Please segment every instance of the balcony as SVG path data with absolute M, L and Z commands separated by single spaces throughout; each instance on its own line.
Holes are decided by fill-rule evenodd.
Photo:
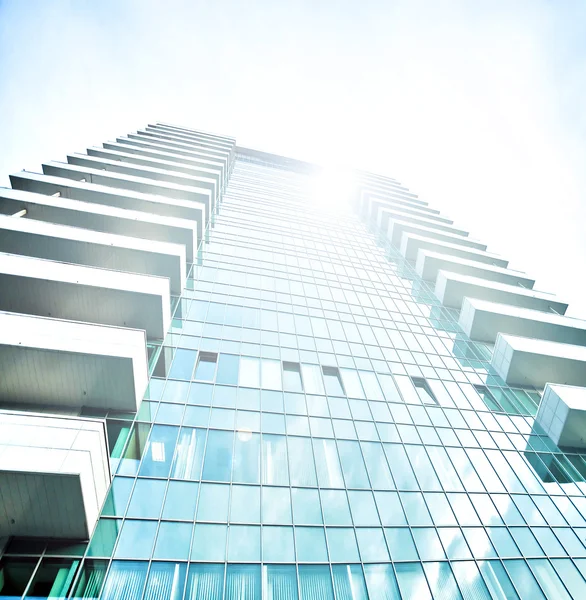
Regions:
M 0 189 L 0 214 L 11 215 L 26 209 L 26 218 L 35 220 L 133 237 L 154 241 L 177 243 L 185 246 L 187 260 L 192 263 L 198 244 L 196 223 L 176 217 L 171 217 L 104 205 L 12 189 Z
M 23 171 L 10 177 L 11 184 L 14 189 L 38 193 L 49 196 L 60 195 L 62 199 L 70 199 L 98 205 L 105 205 L 113 207 L 192 221 L 195 225 L 198 242 L 202 237 L 208 213 L 203 203 L 175 199 L 129 190 L 120 190 L 104 185 L 44 174 Z
M 110 482 L 110 472 L 105 425 L 104 421 L 92 419 L 0 410 L 0 536 L 26 536 L 87 540 L 95 525 Z
M 535 421 L 542 427 L 554 443 L 561 447 L 568 447 L 582 450 L 586 449 L 586 388 L 548 383 L 545 388 Z
M 148 383 L 147 353 L 145 331 L 113 327 L 5 312 L 0 312 L 0 363 L 2 370 L 0 381 L 0 401 L 11 403 L 63 407 L 89 407 L 127 411 L 136 411 Z
M 472 298 L 465 298 L 463 302 L 459 322 L 461 327 L 472 340 L 494 343 L 499 332 L 524 337 L 529 337 L 569 344 L 586 346 L 586 321 L 546 312 Z
M 426 281 L 435 282 L 439 271 L 442 270 L 480 278 L 490 281 L 516 286 L 520 285 L 529 289 L 533 288 L 535 281 L 527 277 L 524 273 L 492 265 L 480 263 L 473 260 L 468 260 L 429 250 L 421 250 L 418 254 L 416 264 L 416 271 Z
M 391 218 L 388 225 L 388 236 L 392 244 L 397 247 L 400 247 L 403 235 L 408 234 L 420 235 L 420 236 L 475 249 L 485 251 L 486 245 L 464 236 L 456 235 L 446 232 L 442 232 L 438 231 L 434 228 L 412 224 L 401 219 Z
M 460 309 L 465 297 L 473 298 L 541 311 L 550 312 L 552 309 L 559 314 L 565 313 L 568 305 L 555 299 L 553 295 L 523 288 L 489 281 L 483 279 L 446 271 L 439 271 L 434 292 L 437 297 L 444 306 Z
M 427 237 L 414 234 L 405 234 L 402 238 L 400 249 L 401 254 L 409 261 L 415 262 L 418 257 L 418 252 L 425 250 L 446 254 L 478 262 L 506 268 L 509 262 L 496 255 L 485 251 L 469 248 L 465 248 L 460 245 L 436 240 Z
M 99 232 L 23 218 L 17 218 L 0 215 L 0 252 L 22 255 L 58 261 L 169 278 L 172 293 L 179 294 L 185 286 L 186 276 L 185 248 L 179 245 Z
M 578 386 L 586 386 L 586 347 L 559 343 L 550 341 L 514 336 L 506 334 L 499 334 L 496 340 L 491 365 L 508 385 L 525 387 L 530 386 L 540 389 L 548 383 L 564 384 Z
M 155 277 L 71 264 L 24 256 L 0 253 L 0 310 L 61 319 L 145 330 L 149 339 L 163 339 L 170 325 L 171 317 L 169 279 L 161 277 Z

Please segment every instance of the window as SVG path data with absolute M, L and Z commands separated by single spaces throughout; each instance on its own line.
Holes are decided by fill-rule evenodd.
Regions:
M 322 370 L 324 378 L 326 393 L 333 396 L 344 396 L 345 394 L 342 384 L 339 371 L 337 367 L 332 367 L 322 366 Z
M 474 385 L 475 389 L 480 396 L 485 405 L 491 410 L 502 411 L 504 412 L 502 408 L 499 404 L 494 397 L 486 387 L 481 385 Z
M 301 377 L 300 364 L 298 363 L 283 361 L 283 387 L 285 391 L 298 392 L 303 392 L 303 386 Z
M 218 360 L 218 355 L 211 352 L 200 352 L 195 370 L 195 379 L 199 379 L 201 381 L 213 381 L 216 373 L 216 364 Z
M 412 380 L 420 399 L 424 404 L 438 404 L 437 400 L 434 395 L 426 380 L 422 378 L 412 378 Z

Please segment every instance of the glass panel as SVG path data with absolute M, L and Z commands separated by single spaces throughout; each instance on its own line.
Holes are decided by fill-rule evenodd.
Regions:
M 214 353 L 204 352 L 200 352 L 194 378 L 201 381 L 213 381 L 215 373 L 218 355 Z
M 315 486 L 317 485 L 311 440 L 308 438 L 294 437 L 288 437 L 288 444 L 289 466 L 291 485 L 308 486 Z
M 113 561 L 107 576 L 103 591 L 101 596 L 102 600 L 119 600 L 122 598 L 141 598 L 146 575 L 148 562 L 130 561 Z
M 493 600 L 518 600 L 519 598 L 503 566 L 499 561 L 482 561 L 478 563 L 485 582 Z
M 245 387 L 260 388 L 260 360 L 256 358 L 245 357 L 241 357 L 240 362 L 239 385 Z
M 547 597 L 562 600 L 571 600 L 571 597 L 549 561 L 545 559 L 529 559 L 528 563 L 541 588 Z
M 401 600 L 398 585 L 393 570 L 392 564 L 374 564 L 372 565 L 364 565 L 364 570 L 367 587 L 370 600 Z
M 339 371 L 341 375 L 345 390 L 348 397 L 353 398 L 366 399 L 361 385 L 359 376 L 357 371 L 350 369 L 340 369 Z
M 195 525 L 191 553 L 191 560 L 224 561 L 226 552 L 226 541 L 227 529 L 226 525 L 208 524 L 196 523 Z
M 176 451 L 171 471 L 171 477 L 179 479 L 198 479 L 200 478 L 207 432 L 205 429 L 183 428 L 180 433 Z
M 116 476 L 113 480 L 109 493 L 102 510 L 102 515 L 107 516 L 124 516 L 126 508 L 134 483 L 134 479 Z
M 195 514 L 195 509 L 198 491 L 198 483 L 179 481 L 170 481 L 167 492 L 162 516 L 163 518 L 187 520 L 192 520 Z
M 305 390 L 309 394 L 323 394 L 325 393 L 321 375 L 321 371 L 319 365 L 303 364 L 302 363 L 301 368 Z
M 470 561 L 451 563 L 452 569 L 464 600 L 491 600 L 490 595 L 475 563 Z
M 229 529 L 228 556 L 228 560 L 233 561 L 260 561 L 261 557 L 260 530 L 260 526 L 253 526 L 231 525 Z
M 381 562 L 390 560 L 382 529 L 378 528 L 357 528 L 356 533 L 361 557 L 363 562 Z
M 280 361 L 265 359 L 261 359 L 261 387 L 265 389 L 278 390 L 282 390 L 281 371 L 281 366 Z
M 262 539 L 263 561 L 286 562 L 294 562 L 295 558 L 293 528 L 280 526 L 266 526 L 262 528 Z
M 153 562 L 150 569 L 143 600 L 182 600 L 187 566 L 185 563 L 157 562 Z
M 62 559 L 50 559 L 44 558 L 36 572 L 25 597 L 31 599 L 60 598 L 62 599 L 66 597 L 75 576 L 80 560 Z
M 322 516 L 319 495 L 317 489 L 294 488 L 291 490 L 294 524 L 322 525 Z
M 522 560 L 504 560 L 504 565 L 521 599 L 522 600 L 543 600 L 545 597 L 539 587 L 526 563 Z
M 569 559 L 553 559 L 551 562 L 559 577 L 560 577 L 571 594 L 573 598 L 586 598 L 586 583 L 578 570 Z
M 236 434 L 234 446 L 233 469 L 232 477 L 234 482 L 247 483 L 260 483 L 260 459 L 261 439 L 259 434 L 244 430 L 238 430 Z
M 141 479 L 137 479 L 128 510 L 128 516 L 132 517 L 155 518 L 159 518 L 166 489 L 166 482 L 161 480 Z
M 286 439 L 284 436 L 263 434 L 262 439 L 262 483 L 271 485 L 289 485 L 289 477 L 287 463 L 287 450 Z
M 296 392 L 303 392 L 303 387 L 301 377 L 300 363 L 287 362 L 283 362 L 283 388 L 285 391 Z
M 230 522 L 239 522 L 256 523 L 260 522 L 260 486 L 250 486 L 232 485 L 231 495 Z
M 313 446 L 318 480 L 320 487 L 344 488 L 344 482 L 336 445 L 333 440 L 319 439 L 313 438 Z
M 334 600 L 334 598 L 329 566 L 325 565 L 299 565 L 299 584 L 302 600 Z
M 404 598 L 417 598 L 417 600 L 431 600 L 431 595 L 421 564 L 417 563 L 400 563 L 395 566 L 397 579 L 399 587 Z
M 295 542 L 298 562 L 324 562 L 328 560 L 324 531 L 324 528 L 312 527 L 295 527 Z
M 216 600 L 222 597 L 222 593 L 224 585 L 224 564 L 190 564 L 189 568 L 188 581 L 186 589 L 185 600 Z
M 290 492 L 289 488 L 281 488 L 262 486 L 262 519 L 263 523 L 276 524 L 292 524 Z
M 435 528 L 414 528 L 412 532 L 421 560 L 441 560 L 446 558 L 441 542 Z
M 239 366 L 240 359 L 238 356 L 226 354 L 220 354 L 219 358 L 216 378 L 216 382 L 222 384 L 230 384 L 234 385 L 238 384 Z
M 83 564 L 75 587 L 70 598 L 77 600 L 91 600 L 98 599 L 105 576 L 108 565 L 108 561 L 86 559 Z M 0 595 L 3 593 L 0 588 Z
M 350 514 L 349 506 L 346 492 L 342 490 L 322 490 L 320 492 L 324 520 L 327 525 L 352 525 L 352 520 Z
M 322 369 L 326 392 L 330 396 L 344 396 L 345 394 L 342 384 L 339 369 L 336 367 L 330 367 L 322 366 Z
M 378 526 L 380 525 L 373 495 L 371 491 L 348 491 L 348 497 L 354 524 L 357 526 Z
M 418 560 L 418 556 L 410 530 L 407 528 L 385 528 L 385 534 L 392 561 L 399 561 Z
M 177 349 L 169 373 L 169 379 L 190 380 L 193 372 L 197 353 L 193 350 Z
M 350 528 L 330 528 L 326 529 L 330 559 L 333 562 L 359 562 L 360 560 L 354 529 Z
M 244 565 L 232 564 L 227 566 L 225 600 L 261 600 L 261 580 L 260 565 Z
M 263 565 L 263 584 L 266 600 L 298 600 L 297 579 L 296 569 L 294 565 Z
M 229 482 L 231 473 L 233 443 L 234 433 L 226 431 L 210 430 L 208 436 L 202 479 Z
M 362 442 L 361 445 L 364 458 L 372 487 L 376 489 L 395 489 L 394 482 L 391 475 L 382 446 L 381 444 L 374 442 Z
M 423 567 L 433 596 L 434 600 L 463 600 L 454 578 L 449 564 L 444 562 L 432 562 L 430 563 L 424 563 Z
M 120 530 L 122 520 L 100 518 L 93 534 L 89 548 L 86 555 L 93 557 L 97 556 L 110 557 Z
M 153 521 L 130 520 L 126 520 L 121 531 L 115 554 L 116 558 L 150 558 L 158 523 Z
M 368 600 L 368 596 L 362 569 L 360 565 L 332 565 L 334 587 L 337 600 Z
M 169 473 L 177 439 L 179 428 L 165 425 L 155 425 L 153 427 L 146 446 L 144 456 L 139 473 L 142 476 L 159 477 L 167 477 Z
M 370 487 L 369 482 L 361 452 L 359 443 L 355 441 L 344 441 L 340 440 L 338 443 L 338 449 L 345 481 L 347 487 L 362 488 L 366 488 Z

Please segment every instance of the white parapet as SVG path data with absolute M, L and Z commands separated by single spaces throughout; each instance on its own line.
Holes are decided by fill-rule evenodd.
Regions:
M 186 276 L 186 258 L 185 247 L 174 243 L 154 241 L 56 224 L 24 218 L 16 218 L 0 215 L 0 252 L 18 254 L 58 261 L 156 276 L 166 277 L 170 280 L 171 292 L 180 294 L 185 286 Z
M 446 232 L 439 231 L 432 227 L 422 226 L 413 224 L 400 219 L 390 218 L 388 228 L 388 238 L 394 246 L 400 247 L 403 236 L 410 233 L 465 247 L 473 248 L 477 250 L 486 251 L 486 245 L 467 237 Z
M 0 401 L 49 406 L 86 406 L 124 411 L 136 411 L 148 383 L 148 363 L 145 332 L 140 330 L 106 326 L 4 312 L 0 313 Z
M 498 334 L 496 341 L 491 364 L 498 374 L 509 385 L 526 387 L 531 386 L 540 389 L 548 383 L 564 384 L 579 386 L 586 386 L 586 347 L 504 334 Z
M 525 337 L 529 337 L 577 345 L 586 345 L 586 321 L 568 317 L 550 312 L 544 312 L 511 305 L 487 301 L 475 298 L 464 298 L 459 320 L 459 324 L 467 335 L 473 340 L 490 343 L 494 343 L 499 332 Z
M 560 446 L 586 449 L 586 387 L 580 387 L 548 383 L 545 388 L 535 421 L 541 426 L 556 445 Z
M 557 300 L 554 295 L 496 282 L 488 281 L 484 279 L 441 270 L 438 274 L 434 292 L 436 296 L 444 306 L 460 309 L 465 297 L 476 298 L 489 301 L 509 304 L 515 306 L 548 312 L 552 309 L 559 314 L 564 314 L 569 304 Z
M 170 292 L 169 278 L 122 272 L 11 254 L 0 253 L 0 310 L 4 311 L 145 330 L 149 339 L 162 339 L 167 334 L 171 319 Z
M 535 280 L 528 277 L 522 272 L 483 263 L 428 250 L 419 250 L 415 268 L 418 275 L 426 281 L 435 282 L 437 278 L 439 271 L 443 270 L 506 284 L 516 286 L 521 285 L 528 289 L 533 288 Z
M 6 411 L 0 411 L 0 536 L 27 536 L 87 540 L 95 525 L 111 480 L 105 422 L 97 419 Z
M 499 256 L 485 251 L 462 247 L 461 245 L 452 243 L 444 242 L 427 237 L 414 234 L 403 234 L 400 249 L 401 254 L 408 260 L 415 262 L 420 251 L 429 250 L 462 258 L 482 263 L 490 264 L 505 268 L 508 266 L 508 261 Z

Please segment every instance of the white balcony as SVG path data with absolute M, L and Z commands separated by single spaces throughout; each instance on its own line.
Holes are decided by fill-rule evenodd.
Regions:
M 103 420 L 8 411 L 0 411 L 0 536 L 41 537 L 59 539 L 88 539 L 95 525 L 111 480 L 105 425 Z
M 413 234 L 453 244 L 478 250 L 485 251 L 487 246 L 470 238 L 439 231 L 434 228 L 413 224 L 401 219 L 394 218 L 390 218 L 388 225 L 388 235 L 389 239 L 394 246 L 400 247 L 402 239 L 404 234 Z
M 212 204 L 212 195 L 209 190 L 181 185 L 165 181 L 158 181 L 154 179 L 127 174 L 116 173 L 99 168 L 95 168 L 54 161 L 42 164 L 43 173 L 67 179 L 81 180 L 123 190 L 129 190 L 146 194 L 153 194 L 157 196 L 174 200 L 181 200 L 192 203 L 193 207 L 201 205 L 205 207 L 206 215 L 209 215 Z M 204 232 L 197 232 L 200 236 Z
M 24 209 L 27 211 L 26 218 L 35 220 L 139 238 L 147 240 L 175 243 L 185 245 L 186 259 L 192 263 L 198 246 L 197 231 L 197 224 L 189 220 L 104 205 L 12 189 L 0 188 L 0 214 L 12 215 Z
M 434 292 L 436 296 L 444 306 L 460 309 L 465 297 L 474 298 L 494 302 L 513 305 L 519 307 L 548 312 L 554 311 L 560 314 L 564 314 L 569 304 L 558 301 L 554 295 L 523 288 L 489 281 L 483 279 L 441 270 L 438 274 Z
M 121 157 L 117 157 L 112 159 L 80 153 L 67 155 L 68 164 L 100 170 L 125 176 L 131 176 L 153 181 L 176 185 L 189 189 L 198 194 L 208 193 L 211 202 L 207 207 L 210 212 L 214 212 L 215 204 L 218 192 L 218 188 L 214 179 L 210 178 L 185 174 L 171 169 L 172 163 L 162 165 L 150 158 L 150 165 L 137 164 L 132 160 L 128 161 Z M 132 159 L 135 155 L 129 155 Z
M 148 382 L 146 339 L 145 331 L 113 327 L 4 312 L 0 313 L 0 401 L 49 406 L 91 407 L 124 411 L 136 411 Z
M 171 316 L 169 279 L 161 277 L 155 277 L 58 262 L 24 256 L 0 253 L 0 310 L 47 317 L 145 330 L 149 339 L 163 339 L 169 329 Z
M 187 144 L 178 144 L 144 135 L 137 133 L 130 133 L 126 136 L 116 137 L 116 141 L 139 147 L 154 149 L 181 155 L 193 159 L 209 161 L 210 164 L 220 164 L 224 174 L 224 180 L 227 181 L 229 169 L 230 161 L 229 157 L 218 157 L 212 156 Z
M 157 121 L 154 126 L 162 127 L 194 135 L 211 139 L 217 141 L 225 142 L 228 146 L 234 146 L 236 142 L 236 139 L 232 137 L 195 129 L 189 128 L 171 123 Z
M 498 334 L 491 363 L 497 372 L 507 384 L 515 386 L 532 386 L 536 388 L 542 388 L 548 383 L 555 383 L 579 386 L 586 386 L 586 347 L 559 343 L 550 341 L 514 336 L 506 334 Z
M 229 140 L 228 139 L 199 132 L 187 130 L 159 123 L 156 124 L 150 124 L 147 126 L 147 130 L 157 130 L 162 132 L 166 132 L 172 135 L 174 134 L 186 139 L 201 143 L 213 148 L 230 151 L 235 147 L 235 139 Z
M 43 222 L 25 218 L 17 218 L 0 215 L 0 252 L 15 254 L 77 264 L 169 278 L 172 293 L 179 294 L 185 286 L 186 276 L 185 248 L 177 244 L 152 241 Z
M 556 445 L 581 449 L 586 449 L 586 388 L 548 383 L 545 388 L 535 421 L 541 426 Z
M 205 153 L 212 157 L 224 157 L 229 158 L 232 152 L 232 149 L 220 148 L 216 147 L 212 144 L 202 140 L 194 139 L 190 137 L 174 131 L 165 130 L 147 126 L 146 128 L 136 132 L 147 137 L 152 137 L 157 139 L 161 139 L 180 144 L 186 144 L 197 150 Z
M 416 264 L 416 272 L 426 281 L 435 282 L 439 271 L 443 270 L 484 279 L 515 286 L 521 285 L 528 289 L 532 289 L 535 281 L 521 272 L 461 258 L 429 250 L 421 250 L 418 254 Z
M 38 193 L 49 196 L 59 194 L 61 199 L 70 199 L 98 205 L 105 205 L 113 207 L 167 217 L 184 219 L 193 222 L 197 235 L 198 244 L 202 237 L 208 213 L 203 202 L 175 199 L 148 193 L 143 193 L 131 190 L 121 190 L 92 181 L 92 177 L 87 181 L 80 181 L 70 178 L 23 171 L 10 177 L 11 184 L 14 189 Z M 76 172 L 72 175 L 78 176 Z
M 586 321 L 572 318 L 553 313 L 519 307 L 508 304 L 503 304 L 472 298 L 464 298 L 460 315 L 459 322 L 465 333 L 473 340 L 491 343 L 495 343 L 498 333 L 510 334 L 523 337 L 530 337 L 564 343 L 586 346 Z
M 180 171 L 186 169 L 185 173 L 191 173 L 199 176 L 213 179 L 216 183 L 217 190 L 221 187 L 223 179 L 222 174 L 222 169 L 220 163 L 215 163 L 215 167 L 210 165 L 209 162 L 189 159 L 185 157 L 168 152 L 157 151 L 122 143 L 108 142 L 104 142 L 101 147 L 88 148 L 88 154 L 95 156 L 102 156 L 105 158 L 112 158 L 120 153 L 131 163 L 130 157 L 133 156 L 134 160 L 151 159 L 155 160 L 159 164 L 165 164 L 169 161 L 174 166 L 173 170 Z
M 450 225 L 454 222 L 447 217 L 443 217 L 431 210 L 422 210 L 422 208 L 415 207 L 405 202 L 377 197 L 373 197 L 371 193 L 362 192 L 360 199 L 360 212 L 367 221 L 376 220 L 380 223 L 385 222 L 381 217 L 382 211 L 389 211 L 393 213 L 399 213 L 411 217 L 446 225 Z

